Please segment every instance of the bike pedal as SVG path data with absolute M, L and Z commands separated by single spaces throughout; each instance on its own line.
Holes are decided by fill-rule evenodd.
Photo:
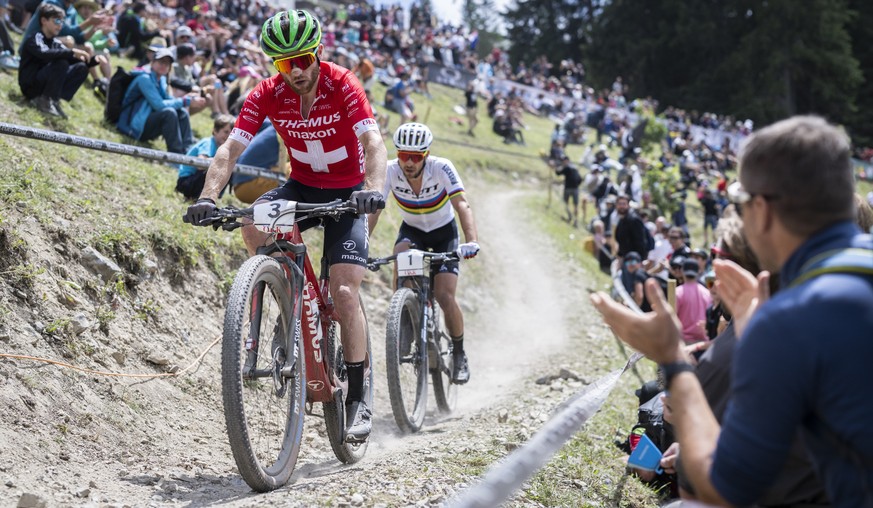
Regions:
M 369 437 L 363 439 L 359 439 L 349 434 L 346 434 L 344 441 L 347 444 L 358 445 L 366 443 L 368 441 Z

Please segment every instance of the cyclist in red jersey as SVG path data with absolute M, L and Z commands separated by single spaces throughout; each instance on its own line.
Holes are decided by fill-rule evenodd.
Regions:
M 219 148 L 207 173 L 205 185 L 199 200 L 188 208 L 184 221 L 196 225 L 212 214 L 220 191 L 227 183 L 237 160 L 268 117 L 286 144 L 292 168 L 290 179 L 284 185 L 264 194 L 256 202 L 284 199 L 303 202 L 325 202 L 340 198 L 354 201 L 360 214 L 325 223 L 324 249 L 330 264 L 330 288 L 341 329 L 343 349 L 348 375 L 348 393 L 346 398 L 347 442 L 364 442 L 371 431 L 371 412 L 362 398 L 366 344 L 363 315 L 358 295 L 368 255 L 367 215 L 385 205 L 381 190 L 384 184 L 387 161 L 386 149 L 363 88 L 351 72 L 330 62 L 322 62 L 321 23 L 306 10 L 290 10 L 275 14 L 264 23 L 260 37 L 261 49 L 273 60 L 278 74 L 262 81 L 248 96 L 228 140 Z M 249 224 L 241 230 L 250 255 L 272 239 Z M 300 224 L 302 229 L 312 226 L 304 221 Z

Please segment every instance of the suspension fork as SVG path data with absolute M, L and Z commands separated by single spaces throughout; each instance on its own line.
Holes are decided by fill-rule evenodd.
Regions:
M 418 297 L 420 303 L 421 315 L 422 316 L 420 325 L 419 342 L 420 354 L 423 354 L 428 346 L 429 336 L 433 329 L 432 321 L 434 310 L 432 299 L 430 297 L 430 282 L 428 278 L 422 277 L 420 281 Z M 419 368 L 428 368 L 430 365 L 423 365 Z

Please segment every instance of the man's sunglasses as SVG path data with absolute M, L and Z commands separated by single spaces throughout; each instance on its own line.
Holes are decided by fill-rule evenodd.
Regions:
M 279 59 L 273 61 L 274 66 L 279 73 L 290 73 L 294 67 L 304 70 L 308 69 L 317 59 L 317 57 L 313 51 Z
M 397 154 L 398 159 L 403 162 L 411 161 L 414 163 L 419 163 L 427 157 L 428 153 L 427 151 L 423 152 L 398 151 Z
M 713 245 L 710 250 L 711 257 L 714 259 L 720 258 L 721 259 L 733 259 L 729 252 L 721 249 L 716 245 Z
M 735 211 L 739 217 L 742 217 L 743 206 L 750 201 L 756 196 L 760 196 L 767 201 L 777 200 L 781 196 L 774 194 L 756 193 L 752 193 L 745 190 L 740 182 L 738 181 L 728 186 L 727 193 L 729 201 L 734 204 Z
M 52 20 L 55 25 L 60 26 L 64 24 L 64 19 L 62 18 L 53 18 Z

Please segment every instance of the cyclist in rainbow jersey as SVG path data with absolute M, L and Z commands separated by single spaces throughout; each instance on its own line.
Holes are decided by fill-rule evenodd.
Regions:
M 442 252 L 459 250 L 464 259 L 475 257 L 479 250 L 477 231 L 472 210 L 465 196 L 463 182 L 449 159 L 429 155 L 429 148 L 433 140 L 433 135 L 428 127 L 420 123 L 407 123 L 399 126 L 393 138 L 398 158 L 388 162 L 387 178 L 381 195 L 386 199 L 389 193 L 393 193 L 403 219 L 395 244 L 394 253 L 405 251 L 413 246 L 418 249 Z M 467 383 L 470 376 L 468 363 L 464 348 L 464 331 L 463 314 L 455 298 L 459 268 L 457 260 L 440 264 L 434 279 L 434 295 L 444 313 L 446 327 L 453 342 L 453 363 L 452 382 L 459 384 Z M 382 210 L 377 210 L 370 218 L 370 233 L 375 227 Z M 466 243 L 459 245 L 459 234 L 455 219 L 457 213 Z

